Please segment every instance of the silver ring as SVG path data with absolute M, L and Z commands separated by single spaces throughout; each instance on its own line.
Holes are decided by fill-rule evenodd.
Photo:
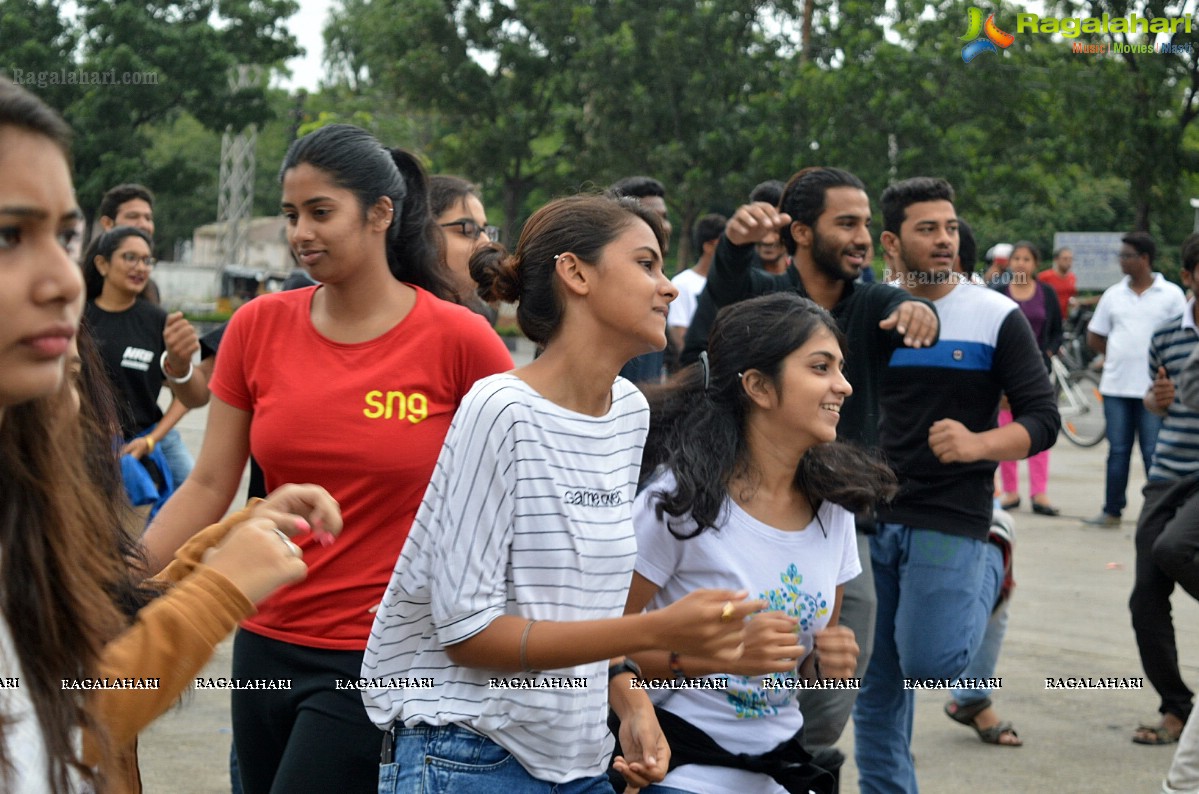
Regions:
M 298 557 L 302 557 L 302 552 L 299 546 L 292 541 L 290 539 L 284 532 L 277 527 L 272 527 L 273 531 L 288 548 L 292 555 Z

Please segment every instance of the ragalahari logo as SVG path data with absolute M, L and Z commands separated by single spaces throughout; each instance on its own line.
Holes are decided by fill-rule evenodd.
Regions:
M 1001 30 L 995 25 L 994 14 L 989 15 L 984 24 L 982 11 L 976 7 L 971 7 L 969 11 L 969 25 L 968 32 L 959 39 L 968 43 L 962 48 L 962 55 L 964 63 L 969 63 L 980 54 L 987 52 L 997 53 L 1001 49 L 1007 49 L 1014 41 L 1014 36 Z

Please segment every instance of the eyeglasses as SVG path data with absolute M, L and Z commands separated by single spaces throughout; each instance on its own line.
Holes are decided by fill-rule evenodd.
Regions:
M 1142 255 L 1138 252 L 1120 252 L 1117 257 L 1122 260 L 1131 260 L 1137 258 Z
M 121 258 L 127 266 L 132 267 L 138 264 L 142 264 L 148 269 L 152 269 L 157 265 L 157 260 L 152 256 L 140 256 L 130 251 L 126 251 L 121 253 Z
M 481 226 L 471 219 L 464 219 L 440 224 L 441 227 L 458 227 L 458 233 L 472 240 L 477 240 L 481 234 L 486 234 L 491 242 L 499 242 L 500 238 L 500 231 L 499 227 L 493 226 Z

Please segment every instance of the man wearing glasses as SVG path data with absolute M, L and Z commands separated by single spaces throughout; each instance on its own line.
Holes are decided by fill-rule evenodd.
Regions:
M 1187 305 L 1182 290 L 1152 269 L 1157 247 L 1152 237 L 1144 232 L 1132 232 L 1123 238 L 1118 260 L 1125 277 L 1104 292 L 1088 327 L 1087 340 L 1091 349 L 1105 356 L 1100 388 L 1103 400 L 1109 446 L 1106 470 L 1105 499 L 1101 512 L 1084 523 L 1112 529 L 1120 525 L 1122 512 L 1127 503 L 1126 494 L 1134 436 L 1138 441 L 1146 473 L 1149 469 L 1162 419 L 1147 410 L 1142 401 L 1153 382 L 1149 373 L 1149 348 L 1153 331 L 1170 319 L 1183 313 Z

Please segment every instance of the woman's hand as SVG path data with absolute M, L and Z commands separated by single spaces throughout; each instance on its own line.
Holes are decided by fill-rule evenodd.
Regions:
M 817 632 L 814 637 L 814 646 L 819 655 L 820 676 L 825 679 L 842 679 L 854 677 L 860 650 L 855 638 L 853 630 L 846 626 L 832 626 Z
M 168 357 L 167 361 L 171 372 L 176 377 L 181 378 L 186 376 L 194 356 L 200 349 L 198 337 L 194 327 L 184 317 L 182 312 L 175 312 L 168 315 L 163 332 L 164 343 Z
M 234 527 L 221 543 L 205 552 L 203 559 L 204 564 L 226 577 L 253 603 L 259 603 L 281 586 L 305 579 L 307 571 L 300 549 L 280 532 L 272 520 L 265 518 L 253 518 Z
M 734 662 L 740 658 L 744 648 L 745 620 L 747 616 L 764 608 L 766 603 L 760 600 L 746 600 L 747 591 L 713 590 L 696 590 L 665 608 L 647 614 L 656 622 L 657 647 L 688 655 L 703 656 L 722 662 Z
M 784 612 L 774 611 L 754 613 L 745 623 L 744 650 L 741 657 L 727 672 L 742 676 L 754 676 L 794 671 L 807 650 L 798 641 L 798 621 Z
M 336 536 L 340 533 L 343 527 L 339 504 L 323 487 L 312 484 L 286 484 L 275 490 L 263 501 L 256 504 L 251 514 L 256 518 L 267 518 L 291 538 L 311 531 L 315 540 L 323 546 L 332 545 Z
M 120 455 L 130 455 L 135 459 L 140 460 L 152 451 L 152 443 L 146 434 L 138 437 L 123 445 L 120 450 Z
M 636 794 L 643 788 L 660 781 L 664 778 L 668 770 L 671 753 L 649 701 L 645 697 L 645 706 L 626 712 L 621 719 L 619 738 L 622 754 L 613 758 L 613 767 L 627 782 L 626 794 Z

